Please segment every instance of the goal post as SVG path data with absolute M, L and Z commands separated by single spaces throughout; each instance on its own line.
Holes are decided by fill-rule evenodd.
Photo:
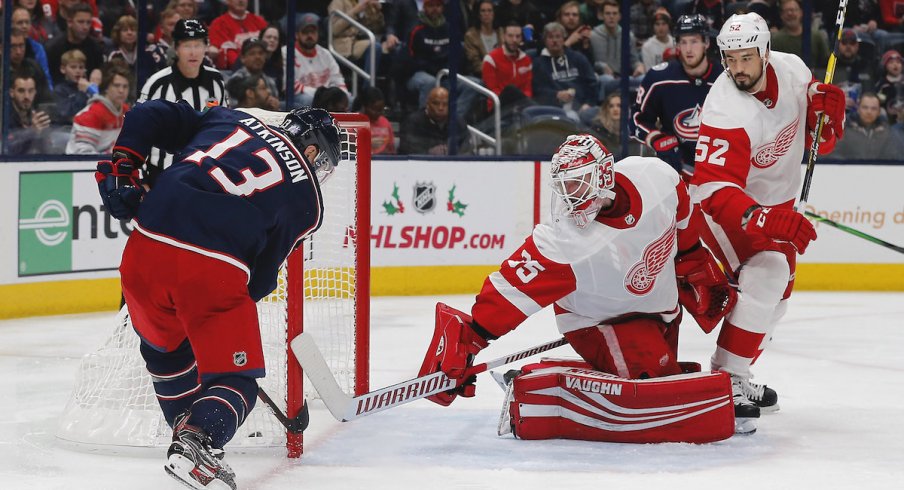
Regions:
M 355 114 L 334 114 L 342 135 L 341 161 L 331 177 L 322 187 L 324 215 L 321 227 L 290 255 L 279 273 L 277 289 L 257 304 L 267 375 L 258 382 L 291 419 L 298 414 L 304 401 L 317 398 L 316 391 L 306 386 L 302 371 L 289 346 L 289 342 L 303 331 L 312 333 L 324 350 L 332 371 L 347 392 L 361 394 L 369 391 L 370 201 L 370 126 L 366 116 Z M 73 392 L 58 422 L 57 438 L 95 449 L 126 447 L 166 447 L 171 441 L 172 432 L 163 419 L 150 378 L 138 349 L 139 341 L 125 306 L 117 317 L 113 331 L 100 348 L 84 357 L 80 363 Z M 285 431 L 264 403 L 258 402 L 226 450 L 285 446 L 289 457 L 299 457 L 303 451 L 303 437 Z M 267 125 L 278 125 L 286 113 L 248 110 Z

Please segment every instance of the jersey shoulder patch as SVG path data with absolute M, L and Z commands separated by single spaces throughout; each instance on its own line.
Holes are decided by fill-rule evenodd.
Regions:
M 668 66 L 669 63 L 666 61 L 664 61 L 652 67 L 652 70 L 659 71 L 665 70 Z

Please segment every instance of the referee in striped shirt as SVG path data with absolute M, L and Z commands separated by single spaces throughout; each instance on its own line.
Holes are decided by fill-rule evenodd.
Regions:
M 197 110 L 202 111 L 211 106 L 228 106 L 223 75 L 217 69 L 203 65 L 208 42 L 208 31 L 200 21 L 192 19 L 183 19 L 178 21 L 173 31 L 174 46 L 176 57 L 172 65 L 153 74 L 146 82 L 141 91 L 138 102 L 156 99 L 175 101 L 184 100 Z M 148 176 L 152 183 L 160 171 L 172 164 L 173 155 L 154 147 L 149 158 Z

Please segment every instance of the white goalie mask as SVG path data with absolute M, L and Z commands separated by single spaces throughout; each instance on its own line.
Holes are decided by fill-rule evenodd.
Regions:
M 596 137 L 586 134 L 570 135 L 552 157 L 551 178 L 551 185 L 555 194 L 564 202 L 566 213 L 571 216 L 577 226 L 583 228 L 595 218 L 606 198 L 614 199 L 614 157 Z

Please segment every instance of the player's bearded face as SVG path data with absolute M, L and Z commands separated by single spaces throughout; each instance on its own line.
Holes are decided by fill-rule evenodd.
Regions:
M 724 63 L 726 68 L 738 89 L 744 91 L 749 91 L 757 86 L 764 73 L 764 65 L 763 58 L 760 57 L 756 48 L 747 48 L 747 49 L 728 51 L 724 52 Z

